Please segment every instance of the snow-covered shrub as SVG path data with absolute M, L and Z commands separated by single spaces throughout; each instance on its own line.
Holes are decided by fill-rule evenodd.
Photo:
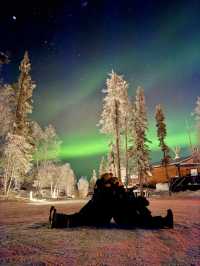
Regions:
M 77 186 L 78 184 L 78 188 L 79 196 L 80 198 L 84 198 L 87 197 L 89 188 L 89 183 L 85 177 L 81 177 L 79 180 Z
M 38 172 L 37 179 L 39 183 L 39 189 L 46 188 L 51 188 L 51 197 L 53 198 L 57 198 L 60 191 L 65 191 L 68 197 L 69 196 L 73 196 L 76 179 L 73 171 L 71 168 L 69 163 L 62 165 L 57 165 L 50 161 L 49 161 L 42 163 L 39 167 Z
M 31 152 L 32 148 L 30 144 L 26 141 L 25 137 L 14 134 L 8 133 L 6 138 L 6 142 L 4 146 L 4 150 L 2 163 L 4 171 L 3 180 L 4 178 L 4 191 L 8 196 L 8 194 L 13 182 L 17 184 L 25 180 L 26 175 L 31 168 L 32 164 L 31 163 L 32 157 Z
M 67 196 L 72 197 L 74 196 L 75 186 L 76 182 L 76 178 L 74 172 L 71 167 L 69 163 L 67 163 L 61 166 L 60 167 L 59 174 L 60 172 L 60 188 L 64 190 Z

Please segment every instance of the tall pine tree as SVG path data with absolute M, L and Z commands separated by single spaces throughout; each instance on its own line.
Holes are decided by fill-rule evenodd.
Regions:
M 23 60 L 22 60 L 19 68 L 20 70 L 20 75 L 18 81 L 18 95 L 16 111 L 16 117 L 14 129 L 14 134 L 16 134 L 22 136 L 27 136 L 29 133 L 29 127 L 28 114 L 32 113 L 32 103 L 33 103 L 32 99 L 33 89 L 36 87 L 31 78 L 30 74 L 31 66 L 28 54 L 28 52 L 25 52 Z
M 138 87 L 137 91 L 136 92 L 135 103 L 134 101 L 132 116 L 133 114 L 132 123 L 132 132 L 134 143 L 131 154 L 132 154 L 134 162 L 134 168 L 138 175 L 139 179 L 140 191 L 141 195 L 143 195 L 143 184 L 146 176 L 149 169 L 150 162 L 149 151 L 148 142 L 150 142 L 147 138 L 146 133 L 147 135 L 148 126 L 147 113 L 145 100 L 144 91 L 141 87 Z
M 7 135 L 7 140 L 4 146 L 4 152 L 5 156 L 4 165 L 4 189 L 7 195 L 9 191 L 12 183 L 8 181 L 14 179 L 22 180 L 24 179 L 28 171 L 27 169 L 30 169 L 30 163 L 32 160 L 33 147 L 33 143 L 30 128 L 30 122 L 28 119 L 28 114 L 32 113 L 32 95 L 35 85 L 32 81 L 30 74 L 29 74 L 31 67 L 30 60 L 26 51 L 24 57 L 21 62 L 20 67 L 20 75 L 18 81 L 17 87 L 15 91 L 16 102 L 14 116 L 14 120 L 12 128 L 10 129 Z M 13 158 L 17 158 L 17 156 L 20 157 L 20 160 L 14 159 Z M 12 158 L 12 163 L 10 158 Z
M 110 134 L 114 141 L 114 142 L 116 149 L 115 159 L 117 171 L 117 175 L 121 180 L 121 168 L 120 147 L 121 143 L 120 142 L 120 134 L 122 130 L 123 126 L 123 120 L 125 112 L 123 107 L 125 99 L 124 95 L 126 95 L 125 89 L 126 91 L 128 86 L 127 84 L 123 77 L 118 75 L 114 72 L 112 70 L 112 72 L 107 80 L 107 87 L 105 91 L 102 92 L 106 93 L 106 94 L 103 101 L 103 109 L 99 123 L 99 124 L 101 128 L 101 132 L 106 134 Z
M 126 179 L 128 179 L 129 173 L 129 164 L 128 147 L 129 139 L 131 134 L 130 133 L 130 128 L 131 110 L 131 106 L 130 102 L 128 98 L 128 83 L 124 80 L 123 80 L 120 93 L 120 107 L 121 123 L 120 136 L 121 134 L 122 143 L 124 140 L 124 150 L 125 148 L 124 156 L 125 154 L 124 159 L 125 171 Z
M 167 135 L 167 131 L 166 126 L 164 113 L 162 108 L 160 104 L 156 106 L 155 116 L 156 122 L 157 132 L 157 136 L 159 141 L 159 145 L 163 154 L 162 163 L 164 165 L 165 169 L 166 177 L 168 181 L 168 185 L 170 181 L 169 179 L 169 176 L 167 168 L 167 166 L 169 163 L 171 158 L 169 152 L 170 154 L 170 150 L 169 148 L 165 142 L 165 139 Z M 169 187 L 170 189 L 170 186 Z

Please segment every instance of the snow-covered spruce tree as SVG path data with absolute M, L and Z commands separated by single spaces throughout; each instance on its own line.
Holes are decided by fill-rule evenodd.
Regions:
M 116 160 L 117 175 L 121 180 L 121 175 L 120 152 L 120 133 L 123 126 L 123 122 L 124 112 L 123 106 L 125 99 L 124 95 L 126 95 L 125 89 L 126 91 L 128 86 L 126 82 L 123 78 L 124 77 L 117 75 L 113 70 L 106 82 L 107 86 L 106 90 L 102 91 L 106 94 L 103 101 L 103 109 L 99 123 L 99 125 L 101 128 L 101 132 L 107 134 L 109 134 L 114 140 L 114 141 L 116 148 Z
M 94 189 L 97 179 L 97 177 L 95 169 L 93 169 L 92 176 L 90 179 L 89 185 L 89 189 L 90 191 L 94 191 Z
M 171 158 L 169 152 L 170 154 L 170 150 L 169 148 L 165 142 L 165 139 L 167 135 L 167 131 L 166 126 L 164 113 L 162 108 L 160 104 L 158 106 L 157 104 L 155 111 L 155 115 L 157 131 L 157 136 L 159 141 L 159 145 L 163 154 L 162 162 L 163 166 L 164 164 L 166 177 L 167 178 L 169 187 L 170 189 L 169 181 L 170 183 L 169 176 L 167 166 L 169 163 Z
M 34 83 L 31 78 L 30 74 L 31 66 L 28 54 L 28 52 L 25 52 L 23 60 L 22 60 L 19 68 L 20 70 L 20 75 L 18 81 L 18 95 L 16 111 L 16 118 L 14 128 L 14 134 L 15 134 L 28 137 L 29 131 L 29 124 L 28 115 L 32 113 L 32 103 L 33 103 L 32 99 L 33 89 L 36 87 Z
M 197 140 L 197 145 L 200 146 L 200 97 L 197 97 L 196 105 L 193 113 L 191 114 L 194 116 L 195 122 Z
M 124 81 L 121 92 L 120 101 L 120 105 L 121 123 L 121 130 L 120 132 L 124 139 L 125 153 L 124 159 L 125 171 L 126 179 L 128 180 L 130 172 L 129 169 L 129 163 L 128 144 L 130 140 L 131 134 L 131 129 L 130 131 L 131 125 L 131 106 L 130 102 L 128 98 L 128 85 L 126 81 Z
M 7 195 L 8 196 L 10 189 L 14 183 L 19 182 L 24 182 L 23 177 L 24 179 L 25 175 L 30 169 L 32 165 L 31 164 L 32 156 L 30 155 L 30 151 L 32 147 L 26 140 L 24 136 L 21 136 L 8 133 L 6 140 L 6 143 L 3 156 L 4 178 L 4 189 L 5 195 Z
M 15 109 L 14 116 L 14 122 L 11 130 L 8 130 L 13 133 L 7 137 L 8 141 L 4 145 L 5 152 L 10 149 L 8 148 L 13 141 L 21 139 L 21 141 L 25 146 L 29 146 L 29 148 L 22 150 L 25 152 L 21 152 L 21 148 L 19 144 L 15 146 L 15 152 L 17 155 L 17 149 L 19 149 L 18 154 L 24 157 L 23 163 L 27 163 L 27 168 L 29 168 L 30 163 L 32 159 L 33 147 L 32 139 L 30 129 L 30 123 L 28 119 L 28 114 L 32 113 L 32 94 L 34 87 L 35 89 L 35 85 L 32 81 L 29 73 L 31 67 L 27 52 L 26 52 L 22 61 L 20 65 L 20 70 L 21 72 L 18 81 L 17 87 L 15 91 L 16 95 L 15 96 L 16 104 L 13 108 Z M 4 165 L 4 171 L 5 181 L 8 177 L 7 173 L 12 173 L 12 169 L 18 169 L 18 174 L 12 177 L 12 174 L 9 178 L 17 178 L 16 176 L 20 174 L 22 179 L 25 178 L 27 171 L 25 171 L 26 167 L 25 167 L 16 160 L 13 160 L 13 164 L 10 164 L 10 160 L 5 160 Z M 12 139 L 9 138 L 12 134 Z
M 139 179 L 140 190 L 141 196 L 143 193 L 143 183 L 149 169 L 150 162 L 149 151 L 148 142 L 150 142 L 147 138 L 146 133 L 147 135 L 148 125 L 146 106 L 144 92 L 144 90 L 140 87 L 138 87 L 136 93 L 135 102 L 133 105 L 133 109 L 132 116 L 133 114 L 132 123 L 132 133 L 134 141 L 134 145 L 133 145 L 131 154 L 132 154 L 134 161 L 134 168 L 138 175 Z
M 89 186 L 89 184 L 86 178 L 82 177 L 81 177 L 78 182 L 77 184 L 78 186 L 79 197 L 82 198 L 86 198 L 88 194 Z

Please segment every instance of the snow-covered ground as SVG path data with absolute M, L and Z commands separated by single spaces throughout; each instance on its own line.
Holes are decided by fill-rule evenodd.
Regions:
M 151 199 L 150 209 L 154 215 L 160 214 L 165 215 L 167 208 L 173 208 L 175 219 L 175 228 L 168 230 L 144 230 L 140 229 L 134 230 L 120 230 L 115 228 L 109 229 L 82 228 L 66 229 L 56 229 L 50 230 L 47 226 L 47 220 L 50 205 L 32 205 L 21 202 L 0 202 L 0 265 L 72 265 L 97 265 L 101 266 L 112 265 L 178 265 L 200 265 L 200 198 L 177 198 L 176 197 L 161 199 Z M 84 202 L 72 202 L 67 204 L 63 203 L 57 205 L 57 209 L 64 212 L 71 213 L 80 209 Z
M 83 204 L 88 203 L 86 202 L 90 199 L 87 200 L 83 199 L 78 199 L 62 200 L 56 200 L 54 201 L 40 200 L 35 199 L 31 201 L 27 204 L 34 205 L 58 205 L 62 204 L 60 205 L 67 204 Z

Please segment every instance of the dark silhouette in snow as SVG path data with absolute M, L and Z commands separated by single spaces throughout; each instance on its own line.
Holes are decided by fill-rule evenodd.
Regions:
M 133 228 L 137 227 L 146 228 L 173 228 L 173 212 L 169 209 L 166 217 L 157 216 L 153 217 L 147 207 L 149 204 L 148 200 L 144 197 L 135 197 L 134 193 L 130 190 L 125 189 L 123 185 L 118 178 L 114 177 L 111 173 L 106 173 L 97 180 L 92 198 L 79 212 L 70 215 L 58 213 L 53 205 L 50 209 L 49 221 L 51 228 L 63 228 L 83 226 L 109 227 L 112 217 L 119 228 Z

